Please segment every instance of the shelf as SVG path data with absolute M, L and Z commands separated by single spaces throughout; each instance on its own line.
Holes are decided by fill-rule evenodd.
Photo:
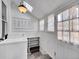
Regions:
M 39 52 L 39 48 L 41 47 L 37 46 L 35 47 L 31 47 L 30 49 L 31 53 Z
M 39 47 L 38 49 L 39 45 L 39 41 L 40 37 L 30 37 L 32 38 L 27 38 L 28 40 L 28 49 L 32 52 L 30 53 L 37 51 L 39 51 Z

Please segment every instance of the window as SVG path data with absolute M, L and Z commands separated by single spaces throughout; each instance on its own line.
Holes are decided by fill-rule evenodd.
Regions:
M 69 32 L 63 32 L 63 41 L 69 42 Z
M 68 9 L 64 11 L 63 14 L 63 20 L 68 20 L 69 18 L 69 9 Z
M 62 16 L 63 14 L 61 12 L 60 15 L 59 13 L 57 17 L 58 21 L 57 27 L 58 25 L 57 29 L 58 31 L 57 36 L 58 34 L 58 40 L 63 40 L 63 34 L 62 29 L 63 31 L 63 27 L 62 24 L 63 26 L 62 20 Z
M 79 32 L 75 32 L 73 38 L 74 36 L 74 44 L 79 44 Z
M 70 27 L 70 31 L 74 30 L 73 29 L 73 20 L 70 20 L 70 25 L 69 23 Z
M 62 13 L 58 14 L 58 18 L 57 16 L 58 20 L 58 21 L 62 21 Z
M 70 32 L 70 39 L 71 37 L 70 42 L 73 43 L 74 43 L 74 32 Z
M 63 35 L 62 31 L 58 31 L 57 35 L 58 33 L 58 40 L 62 40 L 63 39 L 62 36 L 63 38 L 62 34 Z
M 7 35 L 7 24 L 6 11 L 6 6 L 2 0 L 2 38 L 5 38 L 5 35 Z
M 48 18 L 48 31 L 54 31 L 54 15 L 50 15 Z
M 70 7 L 70 19 L 74 18 L 79 17 L 79 6 L 77 4 L 75 7 L 74 5 L 71 9 Z
M 63 24 L 63 30 L 65 31 L 69 30 L 69 21 L 64 21 Z
M 73 31 L 79 31 L 79 19 L 73 19 Z
M 40 31 L 44 31 L 44 19 L 42 20 L 40 20 L 40 25 L 39 23 L 40 27 Z
M 79 44 L 79 32 L 71 32 L 71 42 L 75 44 Z
M 58 13 L 58 34 L 57 32 L 58 36 L 58 40 L 67 41 L 65 42 L 70 42 L 76 45 L 79 45 L 79 6 L 77 5 L 78 6 L 74 6 L 69 9 L 65 10 L 65 11 L 60 13 L 59 15 Z M 60 14 L 62 14 L 64 15 L 60 17 Z M 62 18 L 63 16 L 63 20 Z M 61 19 L 60 20 L 60 18 L 61 18 Z M 61 21 L 62 20 L 64 21 Z
M 62 25 L 63 23 L 62 22 L 58 22 L 58 30 L 62 30 Z
M 7 22 L 3 21 L 2 21 L 2 38 L 4 38 L 7 33 Z
M 72 13 L 73 15 L 73 8 L 70 8 L 69 13 L 71 14 L 69 15 L 71 20 L 73 18 Z
M 73 18 L 78 17 L 79 15 L 78 16 L 79 8 L 78 10 L 77 6 L 72 7 L 73 9 L 73 15 L 72 13 Z

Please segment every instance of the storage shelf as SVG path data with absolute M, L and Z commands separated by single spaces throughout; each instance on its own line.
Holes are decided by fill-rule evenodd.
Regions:
M 40 37 L 30 37 L 32 38 L 27 38 L 28 40 L 28 49 L 29 49 L 31 53 L 39 51 L 39 48 L 37 47 L 41 47 L 39 45 L 39 41 Z

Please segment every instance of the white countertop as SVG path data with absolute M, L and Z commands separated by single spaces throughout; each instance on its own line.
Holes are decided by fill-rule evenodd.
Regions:
M 8 44 L 21 42 L 27 42 L 27 37 L 23 38 L 25 37 L 21 38 L 13 39 L 7 39 L 3 41 L 0 42 L 0 44 Z

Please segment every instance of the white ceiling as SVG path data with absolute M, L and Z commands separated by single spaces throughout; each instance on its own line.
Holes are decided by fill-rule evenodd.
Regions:
M 40 19 L 41 18 L 53 11 L 58 7 L 61 5 L 66 3 L 70 1 L 73 1 L 71 0 L 24 0 L 28 3 L 34 8 L 32 13 L 31 14 Z M 12 3 L 18 5 L 20 1 L 21 0 L 12 0 Z M 61 7 L 62 7 L 63 6 L 61 6 Z

